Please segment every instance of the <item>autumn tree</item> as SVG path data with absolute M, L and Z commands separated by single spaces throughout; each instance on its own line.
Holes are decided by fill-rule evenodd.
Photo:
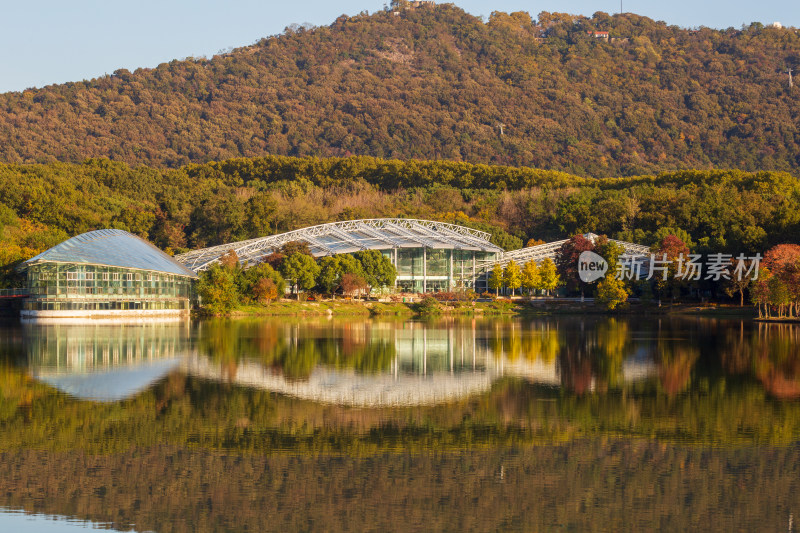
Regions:
M 556 266 L 554 262 L 549 257 L 544 259 L 539 268 L 540 280 L 541 280 L 539 288 L 544 291 L 549 295 L 558 287 L 563 283 Z
M 503 284 L 512 291 L 512 297 L 515 293 L 515 290 L 521 287 L 522 283 L 522 273 L 520 268 L 515 261 L 511 260 L 506 266 L 503 272 Z
M 219 263 L 224 267 L 231 270 L 237 270 L 240 266 L 240 262 L 237 254 L 235 250 L 231 249 L 221 255 L 219 259 Z
M 341 278 L 340 284 L 343 294 L 351 296 L 355 296 L 358 295 L 369 288 L 367 281 L 360 275 L 353 273 L 344 273 Z
M 582 297 L 587 284 L 579 278 L 578 262 L 580 255 L 585 251 L 594 251 L 595 247 L 593 242 L 582 235 L 575 235 L 566 242 L 557 250 L 555 261 L 560 277 L 569 290 L 580 291 Z
M 793 316 L 795 307 L 800 301 L 800 245 L 790 244 L 781 244 L 769 249 L 764 255 L 762 263 L 763 267 L 769 271 L 772 276 L 769 281 L 771 304 L 779 306 L 782 315 L 784 306 L 788 308 L 788 315 Z
M 597 284 L 595 294 L 595 302 L 603 306 L 608 310 L 613 310 L 625 304 L 628 298 L 629 293 L 625 286 L 625 282 L 613 275 L 607 276 Z
M 533 291 L 541 289 L 542 282 L 541 277 L 540 270 L 536 262 L 532 260 L 526 262 L 522 270 L 522 287 L 528 291 L 530 296 L 533 292 Z
M 496 263 L 491 270 L 488 275 L 488 287 L 491 289 L 496 291 L 496 295 L 499 296 L 499 291 L 503 286 L 503 276 L 504 274 L 503 267 Z
M 260 303 L 268 303 L 278 297 L 278 287 L 272 279 L 266 278 L 260 278 L 253 287 L 252 290 L 253 297 Z

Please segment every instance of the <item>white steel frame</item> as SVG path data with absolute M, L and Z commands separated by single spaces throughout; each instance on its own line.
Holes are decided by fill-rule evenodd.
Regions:
M 195 272 L 206 270 L 227 252 L 233 250 L 243 265 L 256 263 L 288 242 L 299 241 L 308 243 L 316 257 L 369 249 L 388 250 L 400 248 L 422 248 L 467 250 L 497 253 L 503 253 L 501 248 L 489 242 L 491 235 L 485 232 L 457 225 L 433 221 L 410 219 L 388 218 L 384 219 L 366 219 L 329 223 L 296 230 L 281 234 L 242 241 L 191 251 L 174 258 Z M 323 242 L 320 237 L 338 237 L 338 241 Z M 358 232 L 367 237 L 362 238 L 347 232 Z
M 497 265 L 504 267 L 512 260 L 521 266 L 531 260 L 540 263 L 546 258 L 555 259 L 556 253 L 569 239 L 566 239 L 543 244 L 506 252 L 496 260 L 482 262 L 478 268 L 479 273 L 483 273 L 487 272 Z M 623 253 L 632 256 L 648 256 L 651 252 L 648 246 L 612 239 L 608 242 L 612 242 L 620 246 L 624 249 Z M 586 233 L 584 237 L 594 242 L 599 236 L 592 233 Z

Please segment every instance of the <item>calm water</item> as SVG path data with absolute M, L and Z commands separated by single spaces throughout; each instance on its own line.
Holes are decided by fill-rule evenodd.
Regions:
M 554 318 L 535 320 L 483 320 L 398 321 L 307 319 L 76 325 L 11 325 L 0 329 L 0 531 L 64 531 L 105 529 L 169 532 L 220 531 L 634 531 L 649 530 L 794 531 L 800 515 L 800 327 L 711 319 L 663 319 Z

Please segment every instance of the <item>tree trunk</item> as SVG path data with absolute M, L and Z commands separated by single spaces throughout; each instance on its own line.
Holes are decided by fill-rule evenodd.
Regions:
M 739 290 L 740 296 L 740 307 L 743 307 L 743 290 L 741 289 Z

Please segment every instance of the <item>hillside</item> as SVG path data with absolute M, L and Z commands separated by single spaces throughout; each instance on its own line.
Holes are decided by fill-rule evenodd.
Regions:
M 800 37 L 794 29 L 763 28 L 759 23 L 741 30 L 682 29 L 635 15 L 609 16 L 600 12 L 589 18 L 542 12 L 535 21 L 526 13 L 495 13 L 486 23 L 449 4 L 432 7 L 338 18 L 330 27 L 288 29 L 285 33 L 210 59 L 176 60 L 153 69 L 120 70 L 105 78 L 0 95 L 0 161 L 11 163 L 64 161 L 77 163 L 89 157 L 106 157 L 130 164 L 173 167 L 235 157 L 272 155 L 325 156 L 369 155 L 386 158 L 446 159 L 553 169 L 583 176 L 635 175 L 675 169 L 719 167 L 800 172 L 800 87 L 789 89 L 785 68 L 800 64 Z M 587 34 L 592 31 L 609 31 L 608 40 Z
M 180 251 L 288 231 L 325 222 L 362 218 L 405 217 L 438 220 L 465 225 L 492 233 L 492 242 L 508 250 L 520 248 L 529 240 L 553 240 L 588 231 L 650 245 L 669 232 L 679 234 L 697 251 L 757 252 L 779 243 L 795 242 L 800 228 L 800 181 L 789 173 L 725 171 L 679 171 L 652 176 L 595 179 L 522 167 L 504 167 L 452 162 L 395 161 L 364 157 L 317 159 L 272 156 L 163 169 L 95 159 L 80 164 L 60 163 L 24 165 L 0 164 L 0 287 L 14 282 L 14 266 L 71 236 L 95 229 L 113 227 L 137 233 L 164 249 Z

